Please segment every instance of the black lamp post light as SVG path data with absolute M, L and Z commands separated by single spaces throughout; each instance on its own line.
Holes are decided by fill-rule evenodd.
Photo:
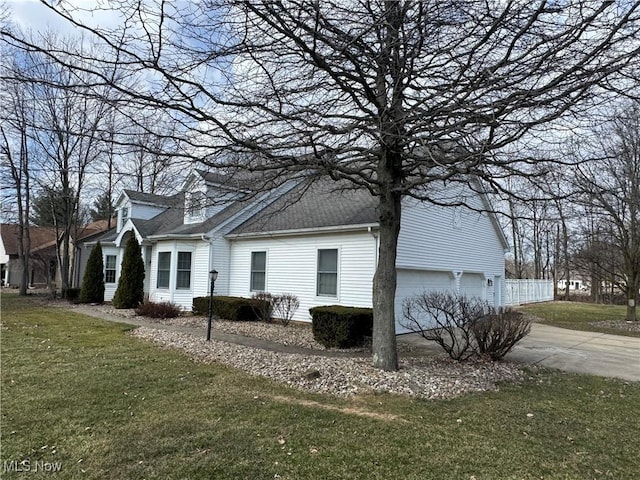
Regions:
M 212 323 L 213 311 L 213 294 L 215 282 L 218 276 L 218 272 L 214 269 L 209 272 L 210 282 L 210 288 L 209 309 L 207 331 L 207 335 L 206 340 L 210 342 L 211 334 Z

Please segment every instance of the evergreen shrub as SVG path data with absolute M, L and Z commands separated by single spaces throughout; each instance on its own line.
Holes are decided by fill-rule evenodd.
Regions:
M 361 308 L 334 305 L 314 307 L 309 310 L 312 317 L 312 330 L 315 340 L 322 344 L 327 348 L 352 348 L 364 343 L 365 337 L 369 337 L 372 335 L 373 323 L 373 310 L 369 308 Z
M 103 255 L 102 248 L 99 241 L 92 250 L 87 262 L 86 269 L 83 278 L 82 286 L 78 296 L 81 303 L 103 303 L 105 290 Z M 69 290 L 66 291 L 68 296 Z

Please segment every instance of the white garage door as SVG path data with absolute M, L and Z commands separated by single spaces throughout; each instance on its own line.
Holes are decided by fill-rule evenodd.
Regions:
M 484 290 L 484 284 L 485 280 L 483 275 L 471 273 L 464 273 L 461 278 L 460 285 L 460 293 L 469 297 L 475 297 L 484 298 L 485 293 Z
M 397 285 L 395 301 L 396 317 L 396 333 L 399 334 L 410 331 L 401 325 L 403 319 L 402 310 L 403 300 L 407 297 L 418 294 L 431 290 L 453 290 L 454 286 L 454 282 L 453 275 L 448 272 L 408 270 L 407 270 L 399 269 L 397 277 Z
M 410 270 L 398 269 L 397 286 L 395 301 L 396 305 L 396 334 L 408 333 L 409 330 L 402 326 L 403 317 L 402 310 L 403 302 L 405 298 L 431 290 L 449 290 L 453 291 L 455 287 L 455 281 L 452 273 L 448 272 L 428 271 Z M 469 273 L 464 273 L 460 280 L 460 293 L 469 297 L 484 297 L 484 276 L 479 274 Z

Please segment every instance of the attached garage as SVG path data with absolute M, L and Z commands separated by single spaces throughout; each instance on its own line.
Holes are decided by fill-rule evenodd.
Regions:
M 398 269 L 396 296 L 395 298 L 396 308 L 396 333 L 400 334 L 409 332 L 409 330 L 402 326 L 403 316 L 403 303 L 406 298 L 415 295 L 428 291 L 440 291 L 447 290 L 456 291 L 456 280 L 454 272 L 440 271 L 433 271 L 402 269 Z M 459 294 L 471 297 L 476 297 L 485 298 L 486 294 L 484 275 L 476 273 L 464 272 L 460 278 L 459 283 Z
M 396 315 L 396 333 L 400 334 L 409 332 L 406 328 L 401 325 L 403 318 L 402 312 L 404 299 L 428 290 L 441 290 L 454 289 L 454 278 L 452 272 L 398 269 L 397 274 L 397 285 L 395 301 Z

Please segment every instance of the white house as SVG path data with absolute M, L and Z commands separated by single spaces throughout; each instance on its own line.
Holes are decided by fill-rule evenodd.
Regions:
M 214 294 L 250 297 L 254 292 L 292 293 L 298 296 L 301 305 L 293 319 L 310 322 L 309 308 L 320 305 L 372 306 L 372 282 L 378 255 L 378 228 L 377 199 L 364 190 L 337 189 L 334 181 L 319 181 L 304 191 L 292 184 L 258 196 L 244 196 L 242 189 L 230 186 L 220 175 L 195 171 L 187 180 L 180 194 L 168 197 L 125 191 L 117 201 L 118 226 L 100 239 L 103 249 L 107 300 L 112 299 L 119 276 L 122 256 L 128 235 L 135 235 L 141 244 L 146 269 L 145 290 L 151 301 L 168 301 L 190 310 L 193 297 L 208 295 L 208 272 L 213 268 L 219 272 Z M 475 209 L 440 207 L 406 198 L 403 205 L 397 260 L 398 276 L 396 303 L 399 321 L 403 297 L 429 289 L 448 289 L 484 298 L 498 306 L 503 305 L 506 240 L 494 216 L 480 211 L 487 210 L 486 198 L 470 191 L 462 192 Z
M 569 290 L 574 291 L 584 291 L 588 290 L 587 284 L 584 280 L 576 278 L 572 278 L 568 280 L 562 279 L 557 282 L 557 286 L 558 290 L 562 291 L 566 290 L 567 285 L 569 286 Z

